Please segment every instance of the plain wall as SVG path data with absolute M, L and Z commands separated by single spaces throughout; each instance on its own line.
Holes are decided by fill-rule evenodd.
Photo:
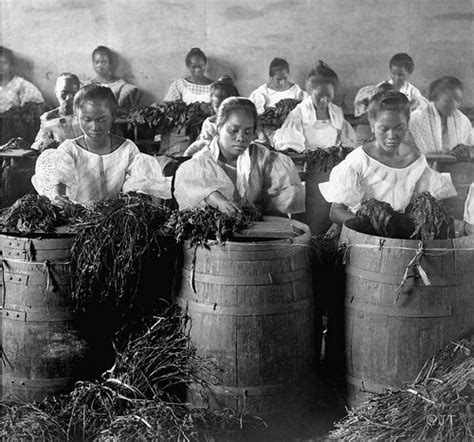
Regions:
M 201 47 L 209 57 L 208 74 L 212 79 L 224 74 L 231 75 L 244 96 L 267 80 L 269 62 L 277 55 L 289 61 L 293 80 L 303 86 L 305 75 L 318 59 L 323 59 L 338 72 L 349 104 L 359 87 L 388 79 L 388 60 L 395 52 L 408 52 L 415 60 L 415 70 L 411 81 L 426 94 L 430 81 L 444 75 L 458 76 L 465 84 L 465 106 L 472 106 L 474 101 L 473 54 L 473 0 L 303 0 L 283 1 L 261 0 L 36 0 L 2 0 L 2 44 L 12 49 L 18 58 L 18 73 L 34 82 L 42 91 L 50 104 L 54 104 L 54 84 L 56 76 L 63 71 L 71 71 L 84 80 L 92 79 L 91 51 L 98 45 L 107 45 L 119 55 L 118 75 L 144 89 L 142 104 L 161 101 L 172 80 L 187 75 L 183 59 L 191 47 Z

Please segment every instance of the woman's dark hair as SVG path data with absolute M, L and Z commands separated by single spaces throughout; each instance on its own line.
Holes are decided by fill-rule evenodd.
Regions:
M 446 76 L 432 82 L 429 87 L 429 97 L 430 101 L 434 101 L 438 98 L 441 93 L 448 92 L 454 92 L 456 89 L 463 90 L 463 84 L 458 78 L 451 76 Z
M 99 46 L 95 48 L 92 53 L 92 60 L 96 54 L 99 53 L 106 56 L 109 60 L 110 63 L 112 63 L 114 56 L 112 50 L 105 46 Z
M 332 69 L 322 60 L 318 60 L 317 66 L 308 73 L 307 81 L 311 83 L 316 82 L 319 84 L 332 84 L 335 89 L 339 85 L 339 79 L 337 73 Z
M 61 73 L 57 78 L 56 82 L 63 77 L 66 82 L 75 84 L 79 89 L 80 87 L 80 81 L 78 77 L 74 74 L 69 72 L 63 72 L 65 73 Z
M 186 67 L 187 66 L 189 66 L 191 61 L 191 58 L 195 56 L 196 57 L 198 57 L 204 60 L 205 63 L 207 63 L 207 58 L 203 51 L 199 48 L 192 48 L 187 54 L 185 58 Z
M 231 77 L 224 75 L 210 85 L 210 92 L 213 93 L 217 89 L 222 90 L 225 95 L 225 98 L 236 96 L 240 96 L 239 92 L 233 81 Z
M 246 98 L 240 97 L 229 97 L 224 100 L 220 105 L 217 111 L 217 116 L 216 120 L 217 126 L 220 129 L 227 120 L 232 112 L 240 110 L 244 110 L 251 114 L 254 120 L 254 130 L 258 129 L 257 128 L 258 120 L 258 116 L 256 108 L 253 102 Z
M 384 92 L 393 90 L 393 84 L 387 81 L 385 81 L 383 82 L 377 86 L 377 92 Z
M 14 62 L 14 56 L 12 51 L 6 47 L 0 46 L 0 56 L 6 57 L 10 64 L 11 66 Z
M 368 110 L 369 120 L 375 120 L 378 114 L 383 111 L 397 111 L 405 114 L 408 121 L 410 117 L 410 104 L 408 99 L 405 94 L 395 91 L 382 91 L 375 94 L 370 100 Z
M 414 62 L 411 56 L 410 56 L 406 53 L 396 53 L 390 60 L 389 64 L 389 68 L 393 68 L 391 67 L 394 66 L 406 69 L 409 74 L 412 74 L 415 68 Z
M 269 66 L 269 76 L 272 77 L 279 71 L 286 70 L 289 74 L 290 70 L 289 65 L 287 61 L 285 59 L 281 58 L 274 58 L 271 62 Z
M 74 98 L 74 112 L 76 113 L 87 102 L 105 102 L 110 109 L 113 117 L 115 115 L 119 107 L 118 103 L 111 89 L 105 86 L 99 84 L 93 83 L 95 84 L 90 84 L 83 87 L 77 92 Z

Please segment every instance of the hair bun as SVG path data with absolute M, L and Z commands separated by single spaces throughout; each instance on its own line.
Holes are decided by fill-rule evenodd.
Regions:
M 234 84 L 233 80 L 230 76 L 226 75 L 223 75 L 217 79 L 216 82 L 217 83 L 228 85 L 232 85 Z

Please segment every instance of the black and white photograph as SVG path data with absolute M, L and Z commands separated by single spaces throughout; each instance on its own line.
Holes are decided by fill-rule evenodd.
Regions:
M 474 441 L 474 0 L 0 0 L 0 440 L 5 441 L 67 441 L 290 442 L 418 440 Z

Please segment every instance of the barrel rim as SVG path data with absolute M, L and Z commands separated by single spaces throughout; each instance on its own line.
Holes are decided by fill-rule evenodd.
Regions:
M 343 243 L 346 238 L 350 239 L 355 238 L 355 239 L 360 238 L 362 244 L 371 244 L 379 246 L 383 243 L 383 246 L 404 247 L 411 247 L 414 249 L 418 249 L 421 242 L 425 248 L 444 248 L 448 249 L 459 248 L 464 248 L 466 242 L 471 243 L 474 247 L 474 235 L 465 236 L 458 238 L 435 240 L 404 239 L 392 238 L 366 234 L 358 231 L 351 227 L 352 219 L 348 219 L 343 225 L 341 233 L 341 239 Z

